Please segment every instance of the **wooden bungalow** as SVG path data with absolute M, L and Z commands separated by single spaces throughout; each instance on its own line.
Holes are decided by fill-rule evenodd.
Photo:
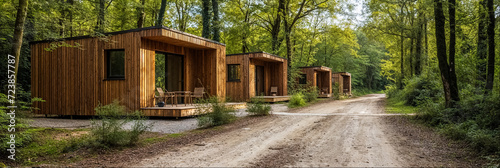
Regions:
M 287 59 L 271 54 L 263 52 L 255 52 L 251 53 L 244 53 L 227 55 L 226 61 L 227 67 L 227 81 L 226 85 L 227 91 L 227 96 L 236 101 L 248 101 L 253 97 L 259 96 L 267 102 L 285 101 L 289 99 L 287 95 Z
M 30 43 L 32 76 L 31 85 L 32 97 L 42 97 L 46 102 L 38 102 L 33 105 L 41 110 L 35 112 L 41 114 L 70 115 L 95 115 L 94 108 L 100 104 L 108 104 L 117 99 L 130 110 L 142 110 L 146 116 L 157 116 L 180 117 L 192 114 L 194 107 L 187 106 L 183 107 L 161 108 L 156 107 L 154 98 L 156 87 L 161 87 L 171 91 L 193 91 L 195 87 L 204 87 L 207 94 L 222 97 L 226 96 L 226 68 L 225 45 L 211 40 L 161 26 L 156 26 L 117 32 L 107 33 L 102 37 L 83 36 L 63 39 L 59 41 L 38 41 Z
M 332 87 L 331 68 L 323 66 L 314 66 L 310 67 L 300 67 L 302 72 L 301 76 L 299 80 L 299 84 L 309 84 L 313 86 L 316 86 L 319 92 L 319 96 L 317 97 L 323 98 L 327 98 L 332 97 Z
M 347 72 L 339 72 L 335 73 L 332 73 L 332 80 L 334 83 L 338 83 L 339 88 L 339 94 L 350 95 L 352 95 L 351 90 L 351 74 Z

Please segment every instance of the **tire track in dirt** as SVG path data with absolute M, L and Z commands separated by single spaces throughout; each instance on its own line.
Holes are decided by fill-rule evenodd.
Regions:
M 195 143 L 188 144 L 175 150 L 166 150 L 159 155 L 145 159 L 133 166 L 192 167 L 276 167 L 281 166 L 304 167 L 338 167 L 342 166 L 355 167 L 372 167 L 439 166 L 441 162 L 448 162 L 447 158 L 437 159 L 422 159 L 422 154 L 415 153 L 423 150 L 408 150 L 404 148 L 419 147 L 415 143 L 405 144 L 401 142 L 409 137 L 398 137 L 401 125 L 393 126 L 397 123 L 388 122 L 387 118 L 400 116 L 385 116 L 385 94 L 376 94 L 357 98 L 339 101 L 326 101 L 308 107 L 281 112 L 273 116 L 263 118 L 259 121 L 245 127 L 232 130 Z M 404 129 L 418 129 L 406 123 Z M 457 161 L 457 164 L 446 164 L 449 166 L 464 164 Z M 420 142 L 426 139 L 419 139 Z

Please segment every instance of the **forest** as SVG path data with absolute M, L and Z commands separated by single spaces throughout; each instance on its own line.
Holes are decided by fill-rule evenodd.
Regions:
M 19 59 L 17 80 L 19 93 L 23 93 L 28 102 L 30 86 L 30 55 L 29 42 L 41 40 L 55 40 L 53 47 L 70 47 L 61 40 L 68 37 L 89 36 L 102 37 L 104 33 L 161 25 L 214 40 L 226 44 L 226 54 L 264 51 L 288 58 L 289 80 L 297 77 L 296 68 L 304 66 L 328 66 L 335 72 L 350 72 L 352 76 L 352 86 L 355 91 L 372 91 L 385 90 L 389 98 L 403 100 L 404 104 L 422 109 L 420 119 L 449 133 L 475 143 L 481 149 L 496 151 L 500 143 L 500 87 L 499 30 L 500 0 L 367 0 L 363 1 L 341 0 L 1 0 L 0 36 L 1 72 L 7 72 L 7 55 L 11 54 Z M 2 93 L 7 89 L 7 73 L 1 73 Z

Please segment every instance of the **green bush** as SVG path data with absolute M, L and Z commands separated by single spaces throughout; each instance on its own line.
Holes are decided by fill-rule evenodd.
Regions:
M 304 96 L 304 98 L 306 102 L 311 102 L 316 101 L 319 95 L 319 92 L 316 86 L 309 86 L 311 87 L 307 87 L 304 92 L 302 92 Z
M 132 145 L 138 141 L 138 137 L 143 133 L 150 128 L 150 125 L 145 124 L 145 118 L 141 116 L 140 112 L 137 111 L 132 114 L 134 115 L 128 115 L 126 112 L 125 107 L 119 104 L 119 101 L 116 100 L 112 103 L 104 106 L 99 106 L 95 108 L 99 120 L 92 120 L 92 126 L 91 131 L 92 139 L 102 146 L 109 147 Z M 133 121 L 132 130 L 126 130 L 123 128 L 125 124 Z
M 31 98 L 31 92 L 25 92 L 19 88 L 15 90 L 19 93 L 16 98 L 16 109 L 9 109 L 6 107 L 11 105 L 6 94 L 0 93 L 0 149 L 5 149 L 1 151 L 0 150 L 0 154 L 7 156 L 11 154 L 6 149 L 10 148 L 11 144 L 6 144 L 11 140 L 10 135 L 14 133 L 15 139 L 15 148 L 18 149 L 26 146 L 36 138 L 30 131 L 26 131 L 29 129 L 29 118 L 33 110 L 36 110 L 31 107 L 32 103 L 37 102 L 45 102 L 39 98 Z M 12 130 L 12 132 L 9 132 L 10 124 L 11 119 L 10 110 L 14 110 L 15 122 L 15 130 Z
M 423 74 L 420 76 L 418 76 L 411 79 L 406 82 L 406 86 L 405 87 L 402 91 L 402 95 L 407 105 L 416 106 L 420 105 L 423 100 L 427 99 L 431 99 L 437 101 L 437 98 L 438 99 L 442 97 L 442 88 L 440 82 L 441 81 L 429 79 L 431 78 L 429 74 Z
M 301 94 L 303 93 L 295 93 L 297 94 L 293 94 L 290 99 L 288 105 L 288 107 L 292 108 L 304 106 L 306 105 L 306 103 L 303 97 L 305 97 Z
M 269 115 L 271 110 L 271 106 L 268 106 L 270 105 L 264 103 L 262 99 L 258 98 L 253 98 L 251 104 L 249 104 L 246 110 L 248 112 L 253 114 L 254 115 Z
M 199 101 L 197 104 L 197 113 L 200 114 L 197 118 L 199 128 L 200 127 L 208 127 L 221 125 L 230 123 L 236 119 L 235 113 L 235 109 L 231 107 L 226 106 L 225 103 L 221 102 L 219 97 L 212 97 L 211 98 Z

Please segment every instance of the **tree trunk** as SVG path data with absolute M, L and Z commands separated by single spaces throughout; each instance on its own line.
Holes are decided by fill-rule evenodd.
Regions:
M 478 62 L 477 66 L 478 70 L 478 88 L 483 88 L 486 81 L 486 66 L 487 48 L 487 44 L 486 23 L 486 18 L 487 16 L 485 10 L 486 12 L 486 4 L 485 0 L 480 0 L 479 5 L 480 3 L 479 10 L 479 16 L 478 21 L 479 19 L 478 28 L 478 35 L 477 54 L 477 58 Z
M 144 25 L 145 14 L 144 10 L 145 0 L 141 0 L 141 5 L 138 9 L 139 13 L 138 11 L 138 15 L 137 28 L 142 28 Z
M 412 38 L 410 38 L 411 43 L 410 46 L 410 54 L 409 58 L 410 70 L 410 77 L 413 77 L 414 71 L 414 67 L 413 58 L 415 54 L 414 53 L 414 39 Z
M 104 29 L 105 15 L 105 0 L 99 0 L 98 14 L 98 18 L 97 22 L 96 31 L 98 33 L 104 33 Z
M 202 37 L 206 38 L 210 38 L 210 18 L 210 0 L 202 0 L 202 27 L 203 25 L 202 33 Z
M 487 34 L 488 38 L 488 66 L 487 70 L 486 89 L 486 93 L 488 93 L 492 91 L 494 83 L 495 62 L 495 11 L 494 7 L 493 0 L 487 0 L 488 18 Z
M 161 3 L 161 5 L 157 20 L 156 26 L 163 26 L 164 18 L 164 16 L 166 8 L 166 2 L 167 4 L 166 0 L 162 0 Z
M 278 3 L 278 10 L 276 14 L 276 17 L 272 26 L 271 35 L 272 39 L 271 46 L 273 54 L 277 54 L 279 47 L 278 43 L 280 43 L 279 38 L 278 38 L 280 30 L 281 22 L 281 18 L 282 18 L 281 14 L 284 13 L 285 3 L 285 1 L 283 0 L 279 0 Z
M 23 39 L 24 25 L 25 20 L 27 15 L 28 0 L 19 0 L 19 5 L 15 22 L 12 51 L 11 52 L 15 58 L 15 83 L 17 83 L 17 77 L 19 66 L 21 48 Z
M 452 89 L 450 81 L 450 69 L 448 63 L 446 49 L 445 25 L 445 17 L 443 13 L 443 9 L 441 0 L 434 0 L 435 25 L 435 29 L 436 43 L 438 63 L 441 75 L 445 97 L 446 105 L 447 108 L 454 107 L 457 100 L 453 100 L 452 93 Z
M 401 76 L 398 83 L 399 83 L 399 88 L 402 89 L 403 87 L 403 79 L 405 78 L 404 71 L 404 33 L 402 28 L 401 30 L 401 34 L 400 47 L 401 53 L 400 64 L 401 72 Z
M 421 64 L 422 56 L 422 32 L 423 30 L 422 17 L 420 13 L 418 16 L 417 22 L 418 20 L 417 27 L 416 43 L 416 47 L 415 64 L 415 75 L 419 76 L 421 74 L 422 68 L 422 62 Z
M 220 31 L 219 14 L 219 5 L 218 0 L 212 0 L 212 8 L 213 16 L 212 25 L 213 37 L 212 39 L 218 42 L 220 41 Z
M 399 89 L 403 89 L 403 81 L 405 77 L 404 70 L 404 30 L 403 26 L 404 22 L 403 12 L 404 4 L 402 4 L 401 7 L 400 11 L 401 23 L 400 22 L 401 26 L 400 28 L 401 30 L 400 45 L 401 55 L 400 62 L 401 76 L 398 83 L 399 83 Z
M 68 0 L 69 5 L 70 3 L 71 9 L 69 11 L 69 29 L 70 37 L 73 37 L 73 10 L 74 0 Z
M 459 97 L 458 90 L 456 73 L 455 66 L 455 53 L 456 41 L 455 18 L 456 4 L 456 0 L 448 0 L 449 4 L 448 5 L 449 18 L 450 34 L 449 58 L 449 73 L 450 79 L 449 77 L 450 90 L 451 98 L 453 102 L 459 101 Z M 450 105 L 454 106 L 454 102 Z
M 292 48 L 290 39 L 290 35 L 291 31 L 289 27 L 287 25 L 287 21 L 288 20 L 284 19 L 285 25 L 285 34 L 286 46 L 286 50 L 288 61 L 288 68 L 291 68 L 292 60 Z

